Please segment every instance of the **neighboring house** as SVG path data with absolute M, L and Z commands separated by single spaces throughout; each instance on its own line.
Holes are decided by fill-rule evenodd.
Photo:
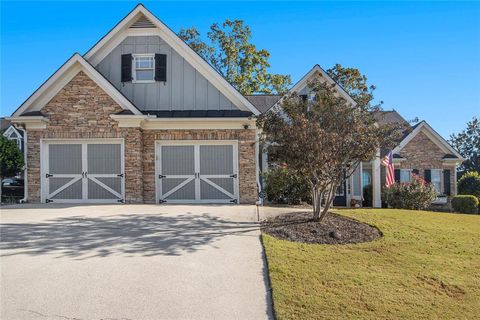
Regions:
M 27 152 L 26 193 L 29 202 L 111 203 L 115 202 L 148 203 L 255 203 L 258 199 L 258 191 L 260 184 L 260 170 L 266 170 L 267 154 L 261 154 L 255 117 L 279 103 L 281 96 L 243 96 L 214 69 L 156 17 L 140 4 L 83 56 L 77 53 L 70 58 L 15 111 L 9 119 L 18 126 L 26 129 Z M 380 159 L 365 163 L 343 188 L 343 203 L 339 194 L 337 204 L 348 205 L 351 198 L 361 198 L 362 173 L 370 170 L 374 191 L 374 205 L 380 205 Z M 312 76 L 322 75 L 328 82 L 332 80 L 317 66 L 291 89 L 306 95 L 306 81 Z M 454 174 L 454 165 L 461 159 L 451 160 L 450 155 L 457 156 L 453 151 L 448 151 L 449 158 L 439 165 L 426 162 L 416 168 L 445 169 L 444 162 Z M 410 141 L 397 152 L 404 158 L 415 157 L 406 152 L 421 139 L 405 137 Z M 337 86 L 339 93 L 352 103 L 356 104 L 341 87 Z M 452 179 L 451 188 L 454 195 L 456 185 Z M 450 147 L 442 140 L 443 149 Z M 425 125 L 420 130 L 430 130 Z
M 2 133 L 7 139 L 15 141 L 19 149 L 23 152 L 24 150 L 24 131 L 17 128 L 13 125 L 9 124 L 6 128 L 7 129 L 0 129 L 3 133 Z

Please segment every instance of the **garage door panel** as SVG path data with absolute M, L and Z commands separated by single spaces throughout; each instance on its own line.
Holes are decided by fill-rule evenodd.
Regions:
M 190 181 L 186 181 L 189 179 L 162 179 L 162 189 L 164 197 L 164 200 L 195 200 L 195 180 L 191 179 Z M 178 189 L 172 192 L 176 187 Z M 182 186 L 179 188 L 177 187 Z
M 201 199 L 204 200 L 229 200 L 233 197 L 232 196 L 227 194 L 223 191 L 219 190 L 219 188 L 214 187 L 204 180 L 201 180 Z
M 122 183 L 121 178 L 115 177 L 109 178 L 95 178 L 95 179 L 109 188 L 109 189 L 106 188 L 95 181 L 89 178 L 88 181 L 88 199 L 118 199 L 121 194 L 121 185 Z M 113 191 L 108 190 L 110 189 Z
M 163 175 L 193 175 L 195 172 L 194 146 L 162 146 L 161 155 L 161 166 Z
M 233 145 L 200 145 L 200 174 L 208 175 L 215 174 L 213 175 L 226 174 L 233 174 Z
M 117 174 L 121 173 L 121 144 L 87 144 L 87 172 L 90 174 Z
M 49 146 L 49 154 L 48 152 L 49 160 L 48 158 L 49 163 L 48 174 L 82 174 L 82 144 L 54 144 Z
M 71 181 L 76 180 L 74 179 L 68 179 L 71 180 L 67 182 L 63 184 L 63 185 L 51 192 L 49 198 L 55 200 L 59 199 L 72 200 L 78 200 L 82 199 L 83 191 L 82 179 L 78 179 L 70 185 L 65 188 L 59 192 L 57 192 L 60 188 L 65 186 Z M 58 181 L 53 183 L 58 185 Z M 66 179 L 64 178 L 57 178 L 60 179 Z

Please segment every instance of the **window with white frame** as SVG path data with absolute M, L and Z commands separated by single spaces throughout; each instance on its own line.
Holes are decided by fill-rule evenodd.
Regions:
M 442 193 L 442 170 L 440 169 L 431 169 L 431 182 L 432 184 L 435 188 L 438 194 Z
M 412 170 L 413 169 L 400 169 L 400 182 L 411 182 Z
M 132 73 L 134 82 L 154 82 L 155 70 L 155 61 L 154 54 L 143 54 L 141 55 L 133 55 L 134 62 L 133 65 L 133 71 Z

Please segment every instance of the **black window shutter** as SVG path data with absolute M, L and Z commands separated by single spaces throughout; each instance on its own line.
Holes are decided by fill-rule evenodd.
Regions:
M 450 188 L 450 170 L 447 170 L 447 169 L 443 171 L 444 179 L 444 194 L 449 195 L 447 196 L 451 195 Z
M 417 169 L 413 169 L 412 172 L 413 174 L 418 175 L 419 175 L 419 170 Z
M 121 82 L 128 82 L 132 81 L 132 54 L 125 54 L 121 55 Z
M 431 181 L 431 170 L 427 169 L 424 172 L 424 178 L 427 183 L 430 183 Z
M 300 95 L 301 100 L 303 101 L 307 101 L 307 95 Z
M 167 81 L 167 55 L 165 54 L 155 54 L 155 81 Z
M 394 172 L 394 176 L 395 182 L 400 182 L 400 169 L 395 169 Z

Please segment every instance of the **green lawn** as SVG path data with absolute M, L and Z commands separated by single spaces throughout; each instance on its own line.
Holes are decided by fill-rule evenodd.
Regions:
M 421 211 L 378 209 L 337 210 L 341 214 L 378 226 L 385 236 L 373 242 L 353 245 L 336 245 L 332 246 L 294 243 L 263 235 L 263 239 L 268 261 L 273 295 L 274 308 L 278 319 L 480 319 L 480 215 L 451 214 Z

